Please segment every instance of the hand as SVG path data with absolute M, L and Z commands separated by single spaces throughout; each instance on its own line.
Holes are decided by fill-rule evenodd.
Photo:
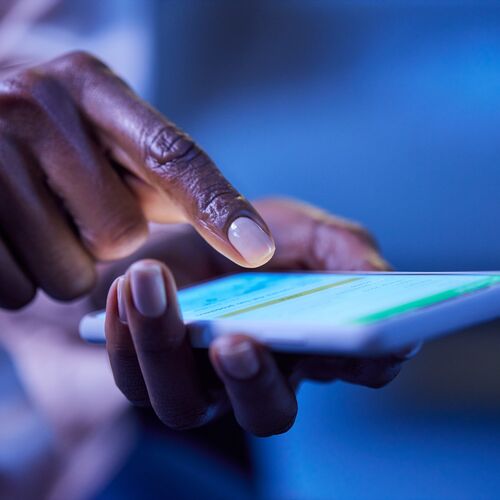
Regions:
M 274 244 L 265 223 L 255 210 L 225 179 L 211 160 L 186 134 L 136 96 L 127 85 L 98 60 L 86 53 L 76 52 L 23 71 L 0 82 L 0 265 L 2 272 L 0 283 L 0 307 L 16 308 L 30 302 L 38 286 L 57 299 L 71 299 L 88 292 L 95 282 L 95 260 L 117 259 L 130 254 L 146 240 L 147 222 L 189 222 L 209 244 L 225 256 L 242 266 L 257 267 L 271 258 Z
M 352 359 L 340 357 L 275 354 L 245 335 L 222 337 L 212 343 L 209 352 L 191 348 L 188 339 L 188 328 L 182 321 L 177 301 L 174 274 L 183 284 L 204 279 L 235 270 L 235 266 L 217 255 L 191 232 L 185 230 L 168 242 L 157 243 L 150 253 L 158 258 L 163 253 L 172 268 L 156 260 L 141 260 L 132 265 L 124 276 L 118 277 L 110 288 L 107 304 L 106 328 L 107 348 L 116 384 L 132 403 L 152 407 L 162 422 L 176 430 L 202 426 L 231 407 L 241 427 L 261 437 L 284 432 L 293 424 L 297 410 L 295 391 L 302 379 L 340 380 L 380 388 L 395 377 L 408 352 L 376 359 Z M 359 226 L 328 215 L 316 209 L 290 201 L 274 200 L 257 204 L 276 237 L 277 251 L 266 269 L 383 270 L 388 266 L 380 256 L 370 235 Z

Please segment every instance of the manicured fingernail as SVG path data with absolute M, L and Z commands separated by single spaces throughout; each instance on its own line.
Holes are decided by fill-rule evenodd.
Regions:
M 166 311 L 167 301 L 164 278 L 161 267 L 157 264 L 140 262 L 131 266 L 130 270 L 132 298 L 135 306 L 139 313 L 146 317 L 154 318 L 160 316 Z
M 230 376 L 237 379 L 248 379 L 256 375 L 259 370 L 260 365 L 258 356 L 253 345 L 248 341 L 234 342 L 228 337 L 222 337 L 215 342 L 217 342 L 216 351 L 219 362 L 223 370 Z
M 256 266 L 261 265 L 268 261 L 272 256 L 275 250 L 275 245 L 271 238 L 265 233 L 261 227 L 248 217 L 241 217 L 232 222 L 228 231 L 228 238 L 232 245 L 251 266 Z
M 415 344 L 411 346 L 408 346 L 408 348 L 398 353 L 397 356 L 403 360 L 409 360 L 415 357 L 420 351 L 423 345 L 423 341 L 420 341 Z
M 118 278 L 117 285 L 117 294 L 118 310 L 119 318 L 122 323 L 127 324 L 127 317 L 123 290 L 124 284 L 124 280 L 123 276 Z

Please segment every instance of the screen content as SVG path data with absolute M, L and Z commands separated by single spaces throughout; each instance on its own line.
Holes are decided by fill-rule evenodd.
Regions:
M 367 324 L 432 305 L 492 286 L 500 284 L 500 274 L 476 275 L 406 275 L 402 274 L 382 275 L 359 274 L 353 275 L 301 273 L 246 273 L 231 276 L 182 290 L 179 295 L 182 312 L 186 321 L 228 318 L 251 320 L 296 320 L 312 322 L 327 322 L 333 325 Z

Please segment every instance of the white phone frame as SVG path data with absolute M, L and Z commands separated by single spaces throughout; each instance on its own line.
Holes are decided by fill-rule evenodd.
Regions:
M 403 349 L 412 344 L 440 336 L 500 317 L 500 283 L 490 287 L 471 292 L 464 295 L 424 307 L 366 325 L 345 326 L 341 327 L 307 322 L 249 320 L 232 318 L 188 322 L 188 328 L 191 342 L 194 347 L 205 348 L 217 337 L 237 333 L 246 333 L 276 351 L 329 354 L 334 353 L 353 356 L 381 355 Z M 80 335 L 86 341 L 96 343 L 105 343 L 103 310 L 85 315 L 80 324 Z M 479 275 L 500 274 L 499 272 L 442 272 L 348 273 L 335 272 L 334 274 L 346 274 L 350 275 L 365 274 L 418 275 Z

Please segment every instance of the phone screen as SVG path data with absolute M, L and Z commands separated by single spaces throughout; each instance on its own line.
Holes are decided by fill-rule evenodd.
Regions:
M 327 323 L 333 325 L 358 325 L 371 323 L 429 306 L 489 287 L 500 285 L 500 274 L 441 274 L 437 275 L 427 274 L 343 274 L 313 273 L 244 273 L 223 278 L 182 290 L 178 296 L 185 321 L 221 319 L 226 318 L 273 321 L 279 320 Z

